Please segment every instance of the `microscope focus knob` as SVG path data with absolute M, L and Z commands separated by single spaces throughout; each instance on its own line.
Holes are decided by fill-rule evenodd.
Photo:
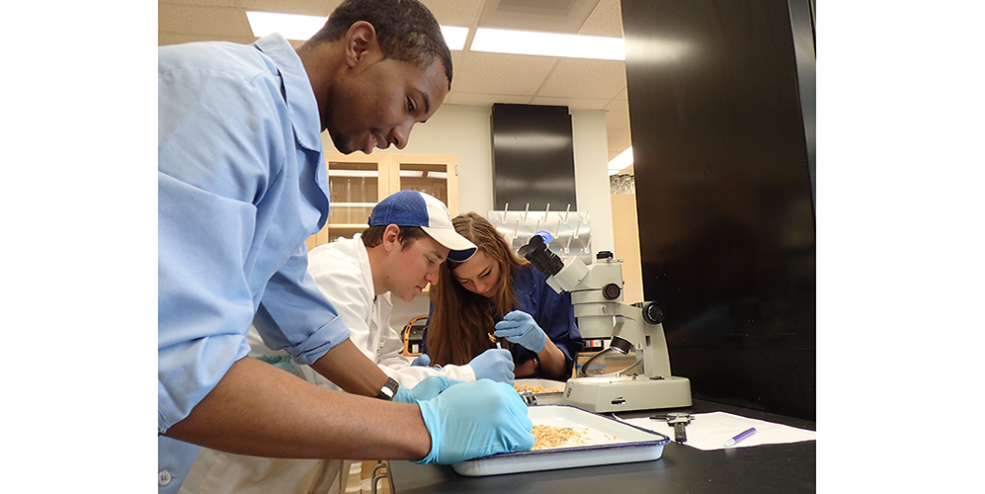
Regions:
M 645 321 L 651 324 L 660 324 L 664 318 L 664 309 L 658 302 L 648 302 L 642 309 L 642 316 Z

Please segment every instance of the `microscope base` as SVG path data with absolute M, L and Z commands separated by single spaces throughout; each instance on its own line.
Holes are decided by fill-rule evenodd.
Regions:
M 585 377 L 568 379 L 561 402 L 593 413 L 602 413 L 622 411 L 688 407 L 692 405 L 689 379 L 680 377 L 671 377 L 663 379 L 652 379 L 638 377 Z

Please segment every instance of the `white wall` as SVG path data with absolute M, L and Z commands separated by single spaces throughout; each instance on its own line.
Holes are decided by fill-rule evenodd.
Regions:
M 442 105 L 426 123 L 415 125 L 407 146 L 402 150 L 391 148 L 382 152 L 392 152 L 430 154 L 455 154 L 458 162 L 459 212 L 475 211 L 483 215 L 494 207 L 492 162 L 491 107 Z M 604 111 L 571 110 L 572 120 L 576 191 L 579 211 L 589 211 L 592 234 L 592 252 L 614 249 L 611 205 L 607 167 L 607 136 Z M 411 317 L 428 314 L 427 295 L 422 295 L 410 303 L 395 299 L 392 325 L 399 331 Z M 322 133 L 323 144 L 326 151 L 336 151 L 328 134 Z
M 605 111 L 576 110 L 571 112 L 575 170 L 576 196 L 579 211 L 589 213 L 589 221 L 592 236 L 591 252 L 596 253 L 603 250 L 614 251 L 612 212 L 608 172 L 608 155 Z
M 459 212 L 475 211 L 484 215 L 493 205 L 491 126 L 490 117 L 492 108 L 454 105 L 442 105 L 426 123 L 415 125 L 411 133 L 408 144 L 402 151 L 392 146 L 388 149 L 374 151 L 380 153 L 451 154 L 457 155 L 458 169 Z M 334 146 L 327 132 L 321 134 L 325 151 L 337 151 Z

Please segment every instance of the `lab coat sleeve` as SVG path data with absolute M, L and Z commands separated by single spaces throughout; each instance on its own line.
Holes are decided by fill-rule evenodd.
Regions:
M 398 368 L 393 368 L 381 365 L 381 369 L 389 376 L 395 379 L 401 386 L 410 387 L 414 386 L 424 379 L 431 376 L 442 376 L 462 381 L 469 382 L 476 380 L 474 372 L 469 365 L 447 365 L 440 368 L 416 366 L 415 368 L 410 366 Z
M 473 369 L 469 366 L 448 365 L 437 369 L 433 367 L 411 366 L 408 357 L 402 356 L 403 341 L 399 333 L 392 327 L 387 324 L 379 362 L 381 369 L 389 376 L 395 379 L 401 386 L 412 387 L 427 377 L 435 375 L 447 377 L 463 381 L 475 381 L 475 375 Z
M 402 356 L 403 341 L 399 334 L 390 324 L 389 320 L 372 321 L 375 294 L 371 290 L 357 261 L 337 250 L 326 248 L 317 248 L 311 252 L 311 273 L 319 289 L 337 308 L 350 330 L 350 340 L 371 360 L 377 363 L 381 370 L 404 386 L 411 387 L 430 375 L 441 375 L 464 381 L 475 381 L 475 376 L 470 366 L 458 366 L 440 370 L 424 367 L 411 367 L 406 357 Z M 379 344 L 370 329 L 371 325 L 381 329 Z M 313 382 L 322 385 L 329 381 L 316 378 Z M 311 379 L 311 374 L 305 370 L 306 378 Z
M 336 345 L 349 337 L 349 329 L 332 303 L 319 292 L 312 278 L 307 271 L 307 247 L 302 243 L 296 252 L 268 282 L 265 294 L 254 319 L 254 324 L 267 346 L 272 349 L 285 349 L 298 364 L 311 365 Z
M 385 328 L 382 333 L 379 358 L 378 362 L 380 366 L 395 371 L 410 368 L 410 362 L 406 356 L 402 355 L 403 349 L 403 340 L 400 333 L 386 321 L 381 321 L 381 327 Z M 401 382 L 402 385 L 410 385 Z M 396 380 L 400 382 L 400 378 Z
M 244 94 L 276 90 L 266 85 L 251 86 L 236 78 L 214 77 L 203 83 L 186 82 L 196 74 L 161 72 L 158 83 L 160 104 L 158 151 L 158 320 L 159 428 L 162 432 L 188 415 L 194 406 L 210 392 L 235 361 L 250 353 L 244 337 L 256 307 L 242 267 L 248 264 L 258 211 L 252 201 L 277 172 L 285 152 L 283 142 L 261 138 L 267 128 L 277 125 L 266 109 L 250 105 L 265 98 L 245 98 L 231 109 L 219 104 L 231 93 Z M 229 146 L 229 134 L 236 132 L 250 145 Z M 237 122 L 237 129 L 230 130 L 229 121 Z
M 253 298 L 242 278 L 240 247 L 251 227 L 252 212 L 249 204 L 217 196 L 162 174 L 159 179 L 158 319 L 159 430 L 163 432 L 182 419 L 210 392 L 235 361 L 247 355 L 250 351 L 243 335 L 253 315 Z M 204 258 L 211 262 L 194 262 Z
M 475 376 L 474 371 L 470 365 L 451 365 L 449 364 L 441 367 L 437 375 L 441 375 L 467 381 L 475 381 Z M 432 301 L 429 305 L 428 319 L 422 332 L 422 353 L 427 355 L 428 351 L 427 341 L 430 321 L 434 311 L 434 305 Z M 433 370 L 435 368 L 427 368 Z
M 373 308 L 374 294 L 364 281 L 362 272 L 356 263 L 334 250 L 317 248 L 310 253 L 310 265 L 308 271 L 318 289 L 336 308 L 342 320 L 349 329 L 349 340 L 371 360 L 375 362 L 375 351 L 370 348 L 371 342 L 369 323 Z

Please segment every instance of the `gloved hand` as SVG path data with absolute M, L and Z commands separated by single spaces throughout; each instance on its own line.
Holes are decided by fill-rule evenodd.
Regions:
M 489 349 L 478 356 L 472 359 L 468 365 L 472 367 L 477 381 L 481 379 L 489 379 L 493 381 L 506 383 L 512 386 L 514 381 L 514 375 L 513 370 L 515 366 L 512 355 L 508 350 L 502 349 Z
M 483 380 L 463 383 L 448 389 L 431 400 L 418 402 L 421 413 L 431 438 L 431 450 L 425 458 L 413 463 L 425 464 L 430 463 L 449 464 L 499 453 L 530 450 L 533 446 L 532 423 L 527 414 L 527 406 L 513 387 L 504 383 Z
M 546 343 L 546 334 L 537 324 L 533 317 L 528 313 L 518 310 L 514 310 L 507 314 L 503 319 L 495 325 L 496 330 L 493 334 L 497 337 L 504 337 L 509 341 L 520 345 L 534 352 L 540 352 L 544 347 Z
M 430 357 L 426 354 L 422 354 L 410 363 L 411 366 L 420 366 L 425 367 L 429 366 L 430 362 Z
M 461 381 L 441 376 L 429 376 L 410 389 L 400 385 L 392 401 L 407 403 L 413 403 L 432 399 L 447 389 L 457 384 L 462 383 Z

